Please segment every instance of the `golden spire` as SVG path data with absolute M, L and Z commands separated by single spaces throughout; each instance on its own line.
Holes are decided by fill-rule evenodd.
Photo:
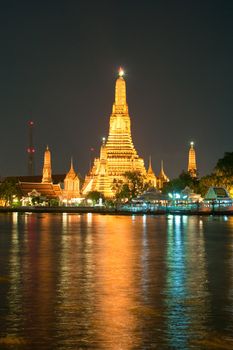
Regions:
M 42 183 L 52 183 L 52 178 L 51 173 L 52 175 L 51 164 L 51 154 L 48 145 L 47 146 L 44 155 L 44 161 L 43 172 Z
M 192 177 L 197 177 L 197 171 L 196 160 L 196 156 L 194 146 L 194 142 L 190 142 L 189 156 L 188 163 L 188 171 Z
M 146 177 L 146 182 L 150 185 L 148 186 L 155 187 L 156 187 L 157 183 L 157 179 L 152 168 L 151 155 L 149 158 L 149 163 L 147 172 Z
M 163 160 L 161 160 L 161 169 L 159 174 L 159 178 L 164 180 L 164 181 L 168 182 L 169 180 L 168 176 L 165 174 L 164 169 Z
M 83 187 L 83 194 L 85 195 L 90 191 L 94 191 L 96 190 L 103 193 L 107 197 L 111 198 L 114 196 L 115 192 L 113 188 L 113 182 L 116 180 L 123 180 L 125 172 L 130 171 L 137 171 L 146 176 L 146 172 L 143 159 L 139 157 L 133 145 L 131 133 L 131 123 L 128 108 L 126 94 L 126 83 L 124 79 L 124 72 L 122 68 L 120 68 L 118 76 L 115 83 L 115 98 L 109 123 L 109 132 L 107 138 L 102 140 L 102 144 L 100 150 L 100 156 L 94 160 L 93 166 L 90 172 L 86 177 Z M 154 182 L 155 175 L 152 174 L 153 180 Z
M 149 164 L 147 173 L 150 174 L 154 174 L 152 167 L 151 156 L 149 156 Z
M 102 144 L 100 150 L 100 160 L 106 160 L 107 156 L 106 143 L 106 139 L 104 136 L 102 139 Z
M 161 160 L 161 169 L 158 177 L 159 189 L 162 189 L 164 184 L 164 183 L 169 182 L 169 178 L 168 177 L 165 173 L 164 171 L 163 160 Z
M 118 158 L 131 157 L 136 154 L 132 141 L 131 132 L 131 126 L 130 117 L 128 111 L 128 106 L 126 102 L 126 85 L 125 81 L 123 77 L 123 71 L 121 67 L 119 71 L 119 76 L 116 81 L 115 92 L 115 100 L 113 106 L 112 113 L 110 117 L 109 133 L 106 144 L 107 149 L 110 156 L 115 158 L 117 150 Z
M 70 169 L 66 175 L 64 182 L 63 199 L 70 200 L 68 199 L 76 198 L 80 196 L 79 187 L 79 179 L 77 175 L 74 170 L 73 163 L 73 159 L 71 156 L 71 160 Z
M 161 166 L 160 175 L 159 176 L 167 177 L 166 176 L 164 172 L 163 161 L 163 160 L 161 160 Z
M 71 176 L 75 175 L 76 177 L 76 174 L 73 167 L 73 159 L 71 156 L 71 162 L 70 169 L 67 175 Z
M 113 113 L 128 113 L 128 108 L 126 100 L 126 85 L 125 81 L 123 77 L 124 76 L 124 72 L 122 68 L 120 66 L 119 71 L 119 75 L 116 81 L 115 90 L 115 102 L 113 105 Z

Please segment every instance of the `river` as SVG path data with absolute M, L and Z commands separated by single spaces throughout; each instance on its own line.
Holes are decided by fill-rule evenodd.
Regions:
M 233 349 L 233 217 L 195 216 L 170 215 L 166 216 L 122 216 L 91 214 L 51 214 L 11 213 L 0 215 L 0 349 L 53 350 L 96 349 L 121 350 L 146 349 Z

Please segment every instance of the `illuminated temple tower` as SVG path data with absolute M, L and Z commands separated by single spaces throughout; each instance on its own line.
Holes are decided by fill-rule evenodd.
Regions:
M 44 159 L 43 172 L 42 183 L 52 183 L 52 178 L 51 161 L 51 154 L 49 149 L 48 147 L 48 145 L 44 154 Z
M 157 184 L 157 179 L 152 168 L 151 156 L 150 155 L 149 162 L 149 166 L 147 172 L 147 181 L 149 186 L 154 187 L 156 188 Z
M 161 190 L 163 188 L 164 184 L 170 181 L 168 177 L 165 173 L 164 171 L 163 160 L 161 162 L 161 169 L 159 174 L 157 178 L 157 187 Z
M 79 179 L 73 167 L 73 162 L 71 158 L 71 164 L 69 172 L 67 173 L 65 178 L 64 181 L 64 189 L 62 193 L 64 198 L 67 200 L 71 200 L 71 199 L 80 197 L 79 185 L 80 183 Z
M 107 140 L 103 139 L 103 141 L 100 152 L 100 157 L 94 160 L 94 164 L 90 172 L 86 177 L 82 191 L 84 195 L 91 191 L 98 191 L 103 193 L 107 197 L 113 197 L 114 193 L 112 189 L 112 186 L 114 179 L 118 180 L 123 179 L 123 174 L 127 171 L 139 171 L 141 174 L 146 176 L 146 172 L 143 159 L 138 156 L 133 144 L 131 134 L 131 124 L 126 97 L 126 84 L 123 76 L 124 72 L 121 68 L 119 71 L 119 76 L 116 81 L 115 92 L 115 101 L 112 108 L 112 113 L 110 117 L 109 134 Z
M 197 171 L 196 160 L 196 156 L 194 146 L 194 142 L 190 142 L 189 156 L 188 161 L 188 171 L 192 177 L 197 177 Z

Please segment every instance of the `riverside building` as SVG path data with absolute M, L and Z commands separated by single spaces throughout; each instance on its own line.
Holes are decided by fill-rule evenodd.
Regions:
M 115 100 L 112 109 L 112 114 L 110 115 L 109 132 L 107 139 L 103 138 L 99 158 L 95 158 L 93 166 L 85 178 L 84 184 L 82 190 L 83 195 L 85 195 L 91 191 L 99 191 L 106 197 L 110 198 L 114 197 L 113 181 L 124 180 L 124 176 L 125 172 L 131 172 L 136 171 L 145 177 L 145 182 L 149 182 L 154 186 L 156 186 L 156 177 L 153 172 L 152 167 L 150 162 L 148 171 L 145 170 L 144 161 L 138 154 L 133 143 L 131 133 L 131 123 L 126 96 L 126 83 L 124 79 L 124 71 L 120 68 L 118 77 L 115 86 Z
M 194 147 L 194 142 L 190 142 L 189 156 L 188 159 L 188 171 L 191 177 L 196 178 L 197 176 L 197 172 L 196 157 L 196 153 Z

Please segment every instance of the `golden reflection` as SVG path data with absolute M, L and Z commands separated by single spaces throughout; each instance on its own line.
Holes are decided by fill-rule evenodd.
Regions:
M 96 287 L 98 291 L 97 296 L 97 304 L 98 312 L 94 320 L 94 327 L 99 328 L 99 336 L 103 349 L 125 349 L 125 350 L 133 348 L 133 344 L 137 343 L 135 332 L 137 325 L 137 315 L 134 314 L 137 307 L 134 270 L 135 258 L 135 251 L 131 235 L 128 233 L 132 231 L 132 222 L 130 217 L 100 216 L 96 216 L 95 219 L 96 224 L 99 229 L 98 241 L 96 242 L 97 248 L 95 255 L 96 273 Z
M 61 246 L 59 266 L 58 293 L 56 302 L 58 310 L 57 319 L 57 324 L 58 332 L 64 335 L 65 339 L 72 339 L 76 345 L 79 344 L 80 348 L 93 340 L 93 335 L 94 331 L 91 325 L 92 320 L 95 316 L 94 298 L 93 291 L 94 266 L 92 261 L 93 257 L 92 247 L 93 243 L 92 220 L 92 216 L 88 215 L 66 214 L 63 218 L 63 230 L 61 234 Z M 80 317 L 82 320 L 82 324 L 79 323 Z
M 22 293 L 20 288 L 22 283 L 21 276 L 20 251 L 18 225 L 18 213 L 12 213 L 12 222 L 11 243 L 9 265 L 10 266 L 9 277 L 10 285 L 8 293 L 9 306 L 8 321 L 10 326 L 7 331 L 8 333 L 8 337 L 6 337 L 4 341 L 8 341 L 11 338 L 15 336 L 14 331 L 14 327 L 18 328 L 22 327 L 22 320 L 19 314 L 23 311 L 22 298 Z M 14 320 L 14 326 L 12 326 L 12 320 Z
M 18 212 L 13 212 L 12 215 L 12 219 L 13 225 L 14 227 L 18 225 Z
M 24 308 L 23 313 L 25 322 L 24 329 L 30 329 L 32 323 L 41 325 L 36 332 L 38 338 L 45 339 L 50 339 L 50 334 L 49 325 L 52 324 L 53 315 L 54 287 L 56 278 L 56 274 L 54 272 L 54 266 L 51 252 L 57 248 L 51 233 L 51 227 L 57 218 L 48 214 L 39 215 L 35 214 L 27 216 L 25 224 L 25 235 L 24 244 L 27 246 L 24 248 L 27 253 L 23 258 L 22 262 L 23 280 L 23 286 L 22 286 L 24 301 Z
M 147 220 L 147 216 L 145 213 L 143 216 L 143 226 L 146 227 Z
M 88 224 L 91 224 L 92 222 L 92 218 L 93 214 L 91 213 L 87 213 L 87 220 Z
M 233 301 L 232 297 L 233 279 L 232 269 L 233 227 L 233 217 L 208 218 L 204 217 L 166 216 L 161 217 L 90 215 L 65 214 L 67 215 L 31 214 L 31 215 L 11 215 L 11 235 L 6 237 L 6 243 L 10 247 L 9 260 L 6 264 L 9 268 L 9 276 L 3 277 L 4 287 L 6 291 L 1 303 L 6 309 L 0 337 L 0 347 L 26 347 L 32 349 L 41 342 L 41 349 L 46 348 L 45 343 L 61 350 L 81 348 L 122 349 L 127 350 L 153 348 L 187 349 L 191 347 L 207 348 L 220 346 L 225 349 L 231 348 L 232 343 L 231 330 Z

